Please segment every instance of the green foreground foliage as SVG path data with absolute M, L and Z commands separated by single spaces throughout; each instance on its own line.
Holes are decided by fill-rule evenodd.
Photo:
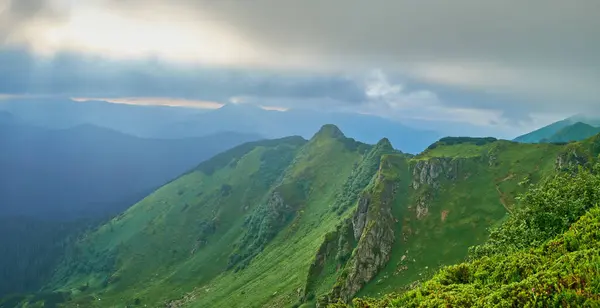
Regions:
M 355 308 L 412 307 L 600 307 L 600 177 L 582 169 L 575 174 L 566 173 L 555 176 L 532 188 L 521 197 L 522 206 L 501 225 L 493 229 L 487 242 L 472 249 L 471 261 L 443 268 L 433 278 L 414 289 L 400 295 L 390 294 L 381 299 L 360 298 L 353 301 Z M 343 303 L 331 307 L 346 307 Z

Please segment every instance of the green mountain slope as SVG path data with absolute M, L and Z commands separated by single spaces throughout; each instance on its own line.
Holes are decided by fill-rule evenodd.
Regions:
M 551 136 L 545 139 L 543 139 L 539 142 L 545 142 L 558 143 L 565 142 L 578 141 L 586 139 L 600 133 L 600 127 L 591 126 L 591 125 L 580 122 L 578 122 L 563 128 Z
M 374 146 L 362 144 L 347 138 L 334 126 L 326 125 L 310 140 L 291 138 L 247 144 L 219 155 L 158 190 L 109 223 L 83 237 L 59 269 L 47 289 L 71 294 L 64 307 L 121 307 L 138 305 L 176 307 L 321 307 L 340 299 L 347 302 L 355 296 L 373 296 L 405 288 L 432 275 L 438 267 L 465 260 L 470 246 L 482 244 L 488 237 L 488 228 L 499 224 L 508 213 L 516 210 L 516 196 L 526 190 L 524 183 L 536 183 L 559 168 L 591 162 L 600 150 L 600 137 L 563 146 L 551 144 L 524 144 L 487 138 L 443 138 L 416 157 L 395 151 L 386 138 Z
M 588 128 L 583 129 L 580 124 L 570 128 L 569 127 L 575 124 L 581 123 L 596 127 L 600 126 L 600 119 L 596 117 L 592 117 L 583 115 L 577 115 L 551 124 L 534 131 L 515 138 L 514 141 L 524 143 L 537 143 L 546 141 L 557 142 L 580 141 L 592 136 L 594 134 L 585 134 L 590 129 Z
M 357 249 L 353 257 L 339 276 L 332 292 L 318 300 L 322 305 L 341 299 L 348 302 L 353 296 L 373 296 L 401 288 L 423 278 L 439 266 L 458 262 L 466 257 L 468 247 L 483 242 L 486 238 L 488 228 L 501 220 L 514 206 L 514 197 L 524 189 L 517 184 L 523 181 L 537 181 L 546 174 L 552 174 L 560 146 L 546 144 L 526 145 L 486 138 L 444 138 L 420 155 L 410 158 L 388 155 L 382 163 L 379 176 L 365 203 L 370 203 L 367 215 L 373 214 L 372 220 L 367 217 L 365 225 L 372 227 L 362 232 Z
M 76 295 L 72 305 L 123 305 L 136 299 L 152 305 L 171 302 L 175 306 L 186 291 L 196 298 L 194 305 L 205 307 L 239 303 L 284 302 L 289 300 L 288 295 L 303 286 L 312 256 L 322 241 L 321 236 L 336 225 L 344 211 L 353 203 L 343 191 L 350 190 L 361 191 L 365 177 L 369 181 L 379 165 L 378 157 L 374 157 L 371 150 L 394 152 L 388 142 L 375 148 L 347 139 L 335 126 L 325 126 L 308 142 L 271 141 L 269 147 L 259 143 L 249 145 L 242 152 L 238 148 L 217 157 L 203 164 L 196 170 L 162 188 L 111 222 L 91 234 L 78 245 L 72 258 L 64 264 L 53 285 L 62 290 L 85 289 L 83 295 Z M 288 273 L 297 273 L 303 278 L 282 280 Z M 342 201 L 335 212 L 331 207 L 338 199 Z M 101 304 L 94 301 L 87 294 L 102 298 Z M 279 291 L 281 298 L 265 296 Z M 200 297 L 197 292 L 207 293 Z
M 226 269 L 231 245 L 242 233 L 244 221 L 244 215 L 254 210 L 294 157 L 296 152 L 305 142 L 301 137 L 247 144 L 219 155 L 204 163 L 194 170 L 158 190 L 110 222 L 84 238 L 74 249 L 71 256 L 58 271 L 54 285 L 62 285 L 64 289 L 83 289 L 97 297 L 103 296 L 104 301 L 98 306 L 115 305 L 124 305 L 141 297 L 146 302 L 154 304 L 172 299 L 188 288 L 209 280 Z M 91 305 L 93 297 L 82 296 L 74 304 Z
M 537 143 L 544 139 L 546 139 L 552 136 L 562 129 L 574 123 L 569 117 L 568 119 L 562 120 L 551 124 L 531 132 L 517 137 L 513 140 L 516 142 L 529 143 Z
M 414 289 L 399 295 L 390 294 L 381 299 L 354 299 L 354 307 L 361 308 L 404 307 L 596 307 L 600 304 L 600 242 L 600 176 L 591 174 L 587 171 L 581 170 L 575 175 L 567 173 L 549 179 L 539 186 L 531 188 L 523 197 L 523 205 L 500 226 L 491 231 L 489 242 L 473 249 L 472 261 L 444 268 L 431 279 Z M 333 305 L 339 308 L 347 305 Z

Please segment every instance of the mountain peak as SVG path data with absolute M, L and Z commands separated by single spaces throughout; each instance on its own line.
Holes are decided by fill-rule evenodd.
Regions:
M 313 137 L 313 139 L 321 137 L 334 138 L 336 139 L 341 138 L 345 138 L 345 136 L 341 130 L 335 125 L 331 124 L 324 124 L 320 129 Z
M 595 127 L 591 125 L 583 122 L 579 121 L 564 129 L 571 128 L 593 128 Z
M 389 139 L 384 137 L 384 138 L 377 142 L 376 147 L 379 147 L 388 150 L 393 150 L 393 146 L 389 140 Z

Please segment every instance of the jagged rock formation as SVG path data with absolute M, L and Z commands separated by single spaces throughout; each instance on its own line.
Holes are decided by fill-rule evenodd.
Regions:
M 339 191 L 336 201 L 332 208 L 337 211 L 338 214 L 342 214 L 346 210 L 355 204 L 362 191 L 370 184 L 380 165 L 380 162 L 382 155 L 394 153 L 399 153 L 394 150 L 391 144 L 387 138 L 383 138 L 368 152 L 364 156 L 360 163 L 356 165 L 352 173 L 346 181 L 342 190 Z
M 457 178 L 461 161 L 460 159 L 444 158 L 431 158 L 429 159 L 417 161 L 413 168 L 412 175 L 413 173 L 413 178 L 412 187 L 416 190 L 423 185 L 429 185 L 435 188 L 440 188 L 440 183 L 439 179 L 440 175 L 449 180 L 453 180 Z
M 569 150 L 561 153 L 557 156 L 555 164 L 556 169 L 563 171 L 573 168 L 576 166 L 583 165 L 588 161 L 583 155 L 579 155 L 576 150 Z
M 384 155 L 398 152 L 394 150 L 388 139 L 384 138 L 380 141 L 368 152 L 364 156 L 360 163 L 356 165 L 352 173 L 337 196 L 336 201 L 332 208 L 339 214 L 352 205 L 356 205 L 352 215 L 338 225 L 336 231 L 327 234 L 316 255 L 308 274 L 304 298 L 312 292 L 327 263 L 334 263 L 337 269 L 344 268 L 360 240 L 369 221 L 374 221 L 378 213 L 371 213 L 371 219 L 368 218 L 370 205 L 373 199 L 372 194 L 364 191 L 366 187 L 373 187 L 377 181 L 383 181 L 381 169 L 381 160 Z
M 367 283 L 372 280 L 379 271 L 389 260 L 395 238 L 394 229 L 395 220 L 391 210 L 397 185 L 396 178 L 386 173 L 385 169 L 390 167 L 386 161 L 382 160 L 381 166 L 376 176 L 377 180 L 369 191 L 365 192 L 358 201 L 358 205 L 352 218 L 352 227 L 354 236 L 358 239 L 358 244 L 332 291 L 319 299 L 317 307 L 322 307 L 338 299 L 347 302 Z
M 417 198 L 416 203 L 416 219 L 421 219 L 428 215 L 429 209 L 429 199 L 426 195 L 422 195 Z
M 361 236 L 367 221 L 367 215 L 369 207 L 370 199 L 368 195 L 364 195 L 366 196 L 361 197 L 358 202 L 358 206 L 354 214 L 352 219 L 353 233 L 356 240 L 359 240 Z
M 597 159 L 600 153 L 600 134 L 580 142 L 569 144 L 561 151 L 556 159 L 555 166 L 556 170 L 560 170 L 562 171 L 574 168 L 577 166 L 584 166 Z

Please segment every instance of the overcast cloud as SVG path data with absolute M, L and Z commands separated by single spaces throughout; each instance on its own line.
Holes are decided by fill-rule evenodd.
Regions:
M 576 0 L 485 1 L 477 0 L 372 0 L 304 0 L 199 0 L 94 0 L 77 2 L 65 0 L 0 0 L 0 38 L 4 51 L 0 51 L 0 93 L 48 92 L 84 96 L 127 96 L 170 97 L 225 102 L 235 97 L 251 102 L 265 101 L 285 107 L 325 105 L 335 109 L 414 119 L 449 117 L 453 120 L 500 129 L 517 126 L 524 131 L 540 121 L 581 112 L 593 112 L 600 109 L 600 0 Z M 57 54 L 62 56 L 41 66 L 38 58 Z M 28 50 L 37 56 L 23 56 L 22 50 Z M 89 61 L 90 57 L 102 57 L 102 61 Z M 55 75 L 57 80 L 45 80 Z

